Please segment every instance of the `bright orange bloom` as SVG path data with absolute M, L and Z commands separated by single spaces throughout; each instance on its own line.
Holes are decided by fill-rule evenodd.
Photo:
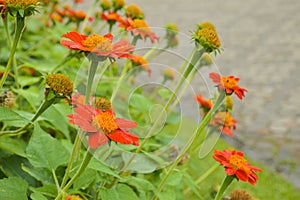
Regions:
M 258 180 L 258 176 L 254 173 L 257 172 L 263 172 L 260 168 L 253 166 L 250 165 L 244 157 L 244 156 L 243 152 L 238 152 L 234 150 L 233 151 L 225 150 L 222 151 L 216 150 L 214 152 L 213 158 L 225 167 L 225 171 L 228 176 L 233 176 L 233 175 L 240 180 L 245 182 L 249 182 L 250 184 L 255 185 L 256 181 Z
M 122 16 L 115 12 L 110 12 L 112 11 L 108 12 L 108 14 L 101 13 L 101 18 L 106 21 L 111 22 L 116 22 L 122 20 Z
M 227 95 L 231 95 L 233 92 L 237 95 L 239 99 L 242 99 L 244 96 L 244 92 L 247 92 L 247 89 L 239 87 L 237 84 L 240 79 L 233 76 L 222 76 L 217 73 L 210 73 L 209 76 L 215 84 L 217 84 L 219 89 L 221 90 L 225 90 L 225 91 Z
M 120 21 L 120 27 L 124 27 L 127 31 L 131 31 L 134 36 L 140 36 L 143 40 L 149 37 L 152 43 L 154 43 L 156 39 L 157 41 L 159 40 L 159 36 L 158 36 L 153 32 L 151 30 L 145 20 L 140 19 L 136 19 L 132 20 L 131 18 L 128 18 L 127 21 L 125 20 Z
M 202 97 L 203 96 L 199 94 L 199 96 L 198 94 L 195 98 L 200 105 L 203 109 L 204 113 L 206 113 L 213 107 L 213 103 L 212 100 L 207 100 Z
M 218 113 L 214 115 L 214 117 L 211 121 L 210 123 L 211 125 L 219 127 L 220 130 L 229 136 L 233 136 L 233 133 L 231 132 L 231 128 L 236 129 L 236 125 L 237 121 L 233 118 L 231 117 L 230 112 L 218 112 Z
M 139 139 L 138 137 L 130 133 L 129 134 L 129 129 L 137 127 L 137 122 L 127 120 L 120 118 L 116 118 L 114 112 L 111 110 L 102 111 L 102 110 L 95 108 L 89 105 L 85 105 L 78 103 L 74 109 L 75 114 L 69 114 L 70 121 L 69 122 L 78 126 L 84 131 L 88 132 L 88 143 L 91 148 L 95 149 L 102 145 L 103 145 L 110 141 L 114 141 L 123 144 L 127 144 L 138 145 Z
M 134 54 L 133 57 L 134 55 L 133 59 L 131 59 L 134 64 L 140 66 L 146 71 L 147 71 L 149 75 L 151 75 L 151 71 L 149 67 L 148 62 L 146 59 L 141 56 L 137 55 Z
M 98 35 L 94 34 L 90 36 L 84 35 L 77 32 L 69 32 L 67 33 L 62 35 L 62 36 L 67 38 L 71 40 L 72 41 L 62 40 L 60 42 L 61 44 L 66 47 L 73 50 L 80 50 L 88 53 L 89 52 L 93 52 L 97 54 L 97 55 L 101 57 L 118 58 L 133 58 L 133 55 L 128 53 L 134 50 L 134 46 L 130 45 L 128 41 L 124 40 L 118 42 L 114 44 L 112 44 L 113 36 L 112 34 L 107 34 L 103 36 Z

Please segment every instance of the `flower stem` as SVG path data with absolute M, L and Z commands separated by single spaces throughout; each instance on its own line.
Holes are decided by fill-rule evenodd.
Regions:
M 88 74 L 88 82 L 86 87 L 85 100 L 85 104 L 87 104 L 91 95 L 92 85 L 94 81 L 94 79 L 96 72 L 98 64 L 98 61 L 92 60 L 90 68 Z
M 191 61 L 187 67 L 185 72 L 171 96 L 168 100 L 168 101 L 165 105 L 160 114 L 156 119 L 153 125 L 145 137 L 145 138 L 139 146 L 135 152 L 129 160 L 124 166 L 121 170 L 122 172 L 121 176 L 125 170 L 126 170 L 137 155 L 141 150 L 155 130 L 157 125 L 158 125 L 158 122 L 160 122 L 161 118 L 165 112 L 163 111 L 168 110 L 168 109 L 171 103 L 175 97 L 176 92 L 177 93 L 185 79 L 189 74 L 199 59 L 202 54 L 202 52 L 195 51 L 195 52 L 192 57 Z
M 18 15 L 17 14 L 16 23 L 16 28 L 13 43 L 11 47 L 10 54 L 5 70 L 0 82 L 0 93 L 2 89 L 2 88 L 10 70 L 10 68 L 14 59 L 14 57 L 18 43 L 21 37 L 24 30 L 25 24 L 25 18 Z
M 12 135 L 17 135 L 21 133 L 25 130 L 31 125 L 32 125 L 35 120 L 44 112 L 55 102 L 56 98 L 53 98 L 49 100 L 45 99 L 38 109 L 33 117 L 30 121 L 30 122 L 25 125 L 17 130 L 9 131 L 0 132 L 0 136 L 9 134 Z
M 76 173 L 67 184 L 68 185 L 64 186 L 58 194 L 56 198 L 54 199 L 57 200 L 61 199 L 62 195 L 68 190 L 77 179 L 84 171 L 88 165 L 90 161 L 93 156 L 93 155 L 88 149 L 83 160 L 77 172 Z
M 217 194 L 218 195 L 216 195 L 214 200 L 220 200 L 223 194 L 228 187 L 230 185 L 234 178 L 234 176 L 226 176 L 225 179 L 224 179 L 222 184 Z
M 199 134 L 201 134 L 204 129 L 211 119 L 216 110 L 219 108 L 223 101 L 225 97 L 225 93 L 223 91 L 219 96 L 216 102 L 210 111 L 207 113 L 198 127 L 195 134 L 192 137 L 187 143 L 174 162 L 170 167 L 165 176 L 158 187 L 158 193 L 161 192 L 168 178 L 171 174 L 181 159 L 193 144 L 195 142 L 195 138 L 197 138 Z M 157 195 L 154 199 L 156 200 L 157 199 Z

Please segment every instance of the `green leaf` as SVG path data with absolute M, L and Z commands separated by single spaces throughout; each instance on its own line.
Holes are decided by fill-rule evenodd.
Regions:
M 188 186 L 188 188 L 190 188 L 199 199 L 203 199 L 202 195 L 200 193 L 197 185 L 193 179 L 187 172 L 183 171 L 184 181 Z
M 132 176 L 127 176 L 129 177 L 124 177 L 123 181 L 122 182 L 126 183 L 135 187 L 143 190 L 148 191 L 154 190 L 154 187 L 151 182 L 150 182 L 143 178 L 140 178 Z
M 21 85 L 22 88 L 26 86 L 29 86 L 39 82 L 41 79 L 40 77 L 24 76 L 18 76 L 18 80 L 20 85 Z
M 70 140 L 69 129 L 68 130 L 69 124 L 67 114 L 69 114 L 71 113 L 71 109 L 69 105 L 65 104 L 56 104 L 47 109 L 42 115 L 44 117 L 56 128 L 63 133 L 65 137 L 69 140 Z M 60 120 L 57 120 L 58 119 Z
M 131 162 L 127 169 L 130 171 L 135 171 L 139 173 L 150 173 L 156 170 L 157 168 L 160 164 L 155 161 L 148 156 L 143 154 L 137 154 L 137 155 L 134 160 L 134 162 Z M 125 163 L 127 163 L 130 159 L 132 155 L 132 153 L 124 152 L 122 153 L 122 157 Z
M 95 171 L 97 170 L 87 169 L 78 177 L 78 179 L 74 182 L 73 189 L 83 189 L 83 190 L 85 189 L 95 180 L 97 172 Z
M 158 199 L 165 200 L 176 200 L 176 192 L 173 190 L 163 190 L 163 191 L 157 194 L 157 196 L 160 198 Z
M 13 125 L 15 127 L 21 127 L 25 125 L 30 121 L 26 119 L 12 110 L 6 107 L 0 107 L 0 121 L 4 123 L 6 125 Z
M 16 155 L 12 155 L 12 156 L 6 158 L 2 158 L 0 161 L 1 170 L 6 176 L 11 177 L 17 177 L 21 178 L 26 181 L 29 185 L 33 186 L 37 186 L 39 183 L 39 182 L 27 173 L 22 170 L 21 165 L 25 165 L 30 166 L 30 164 L 26 158 L 20 157 Z
M 148 114 L 151 105 L 154 103 L 144 96 L 140 94 L 133 94 L 130 99 L 130 106 L 134 107 L 132 108 L 137 108 L 141 113 L 143 112 L 147 112 Z
M 27 89 L 13 89 L 14 92 L 23 97 L 24 97 L 33 109 L 35 112 L 36 110 L 36 108 L 40 103 L 42 101 L 43 95 L 41 95 L 41 89 L 37 87 L 31 87 Z
M 48 196 L 52 197 L 56 197 L 57 195 L 57 189 L 55 184 L 50 184 L 52 185 L 45 185 L 41 187 L 37 188 L 30 187 L 30 190 L 34 192 L 34 193 L 38 193 Z
M 92 159 L 89 164 L 88 167 L 88 168 L 93 169 L 97 171 L 105 173 L 113 176 L 117 178 L 121 178 L 118 174 L 111 169 L 110 168 L 99 161 L 95 159 Z
M 0 180 L 0 199 L 3 200 L 23 200 L 28 199 L 27 196 L 27 192 L 28 186 L 27 182 L 23 180 L 20 178 L 12 177 L 11 177 L 4 179 Z
M 5 150 L 11 153 L 24 157 L 26 157 L 25 151 L 26 147 L 26 143 L 22 140 L 18 138 L 14 138 L 3 136 L 4 137 L 0 137 L 0 148 Z
M 139 199 L 134 191 L 128 186 L 124 184 L 118 184 L 117 186 L 109 189 L 103 188 L 100 189 L 99 194 L 101 198 L 101 199 L 110 200 L 126 200 L 124 199 L 133 200 L 139 200 Z
M 181 184 L 182 179 L 183 175 L 181 172 L 182 171 L 173 171 L 169 177 L 168 178 L 166 182 L 166 185 L 172 186 L 176 186 Z M 164 178 L 165 174 L 166 173 L 161 173 L 160 176 L 162 178 Z
M 44 168 L 34 168 L 28 167 L 24 165 L 21 165 L 21 169 L 25 172 L 32 176 L 33 177 L 37 180 L 40 181 L 45 185 L 54 184 L 54 180 L 52 175 L 50 171 Z
M 49 200 L 47 198 L 40 193 L 32 193 L 30 196 L 31 199 L 34 200 Z
M 57 139 L 53 138 L 48 134 L 41 129 L 37 123 L 36 122 L 32 137 L 30 141 L 26 150 L 27 156 L 31 164 L 35 167 L 39 167 L 46 168 L 50 170 L 55 170 L 58 166 L 66 164 L 69 160 L 69 154 L 68 152 Z

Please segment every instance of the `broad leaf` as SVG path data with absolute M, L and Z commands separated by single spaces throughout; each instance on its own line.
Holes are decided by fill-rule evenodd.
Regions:
M 26 200 L 27 198 L 27 190 L 28 186 L 27 182 L 23 180 L 20 178 L 12 177 L 11 177 L 4 179 L 0 180 L 0 199 L 3 200 Z
M 30 141 L 26 150 L 27 156 L 31 164 L 35 167 L 39 167 L 46 168 L 50 170 L 55 170 L 58 166 L 66 164 L 69 160 L 69 154 L 68 152 L 62 144 L 56 139 L 52 137 L 40 128 L 38 124 L 36 122 L 32 137 Z
M 12 110 L 6 107 L 0 107 L 0 121 L 7 125 L 11 124 L 12 125 L 16 127 L 21 127 L 28 123 L 30 121 L 26 119 Z
M 26 157 L 25 151 L 26 147 L 26 143 L 22 140 L 18 138 L 4 137 L 0 137 L 0 148 L 5 150 L 11 153 L 24 157 Z

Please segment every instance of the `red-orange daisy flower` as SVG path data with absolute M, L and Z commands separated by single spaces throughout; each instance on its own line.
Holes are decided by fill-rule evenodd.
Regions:
M 149 76 L 151 75 L 151 71 L 149 66 L 148 63 L 148 62 L 144 57 L 137 55 L 134 54 L 132 59 L 131 59 L 134 64 L 138 66 L 141 66 L 144 70 L 148 72 Z
M 214 73 L 210 73 L 209 76 L 215 84 L 217 84 L 219 89 L 224 90 L 226 90 L 225 91 L 227 95 L 231 95 L 233 92 L 237 95 L 239 99 L 242 99 L 244 96 L 244 92 L 247 92 L 247 89 L 239 87 L 237 84 L 240 79 L 233 76 L 221 76 L 220 74 L 216 73 L 212 72 Z
M 213 119 L 210 122 L 211 125 L 219 127 L 220 130 L 229 136 L 233 136 L 233 133 L 231 132 L 231 128 L 236 129 L 236 125 L 237 121 L 233 118 L 231 117 L 230 112 L 219 112 L 215 114 Z
M 222 151 L 216 150 L 214 152 L 213 158 L 225 167 L 225 171 L 227 175 L 231 176 L 235 175 L 238 179 L 245 182 L 249 182 L 250 184 L 255 185 L 255 184 L 258 179 L 258 177 L 255 172 L 263 172 L 260 168 L 253 166 L 250 165 L 244 157 L 244 156 L 243 152 L 238 152 L 234 150 L 233 151 L 225 150 Z
M 102 111 L 102 110 L 95 108 L 89 105 L 85 105 L 78 103 L 74 109 L 74 114 L 67 115 L 70 119 L 70 123 L 78 126 L 84 131 L 89 133 L 88 139 L 88 143 L 91 148 L 95 149 L 111 140 L 123 144 L 127 144 L 138 145 L 139 139 L 138 137 L 130 133 L 129 134 L 129 129 L 137 127 L 137 122 L 127 120 L 120 118 L 116 118 L 114 112 L 111 110 Z
M 195 98 L 200 105 L 204 112 L 205 113 L 206 113 L 213 107 L 213 103 L 212 100 L 207 100 L 203 98 L 201 94 L 200 94 L 195 97 Z
M 62 36 L 71 40 L 72 41 L 65 40 L 61 40 L 60 43 L 64 46 L 70 49 L 75 50 L 80 50 L 86 52 L 93 52 L 102 57 L 117 58 L 133 58 L 132 54 L 128 53 L 134 51 L 134 46 L 130 45 L 128 41 L 124 40 L 117 42 L 114 44 L 112 44 L 113 36 L 112 34 L 107 34 L 103 36 L 96 34 L 94 34 L 90 36 L 84 35 L 77 32 L 69 32 L 67 33 L 62 35 Z
M 101 18 L 106 21 L 111 22 L 116 22 L 122 20 L 122 16 L 119 14 L 115 12 L 109 11 L 107 14 L 103 13 L 101 13 Z
M 151 30 L 145 20 L 140 19 L 136 19 L 132 20 L 131 18 L 128 18 L 126 22 L 126 20 L 121 20 L 120 23 L 120 27 L 124 27 L 127 31 L 131 31 L 134 36 L 139 36 L 143 39 L 146 39 L 148 36 L 153 44 L 154 43 L 156 39 L 157 41 L 159 40 L 159 36 L 158 36 L 153 32 Z

